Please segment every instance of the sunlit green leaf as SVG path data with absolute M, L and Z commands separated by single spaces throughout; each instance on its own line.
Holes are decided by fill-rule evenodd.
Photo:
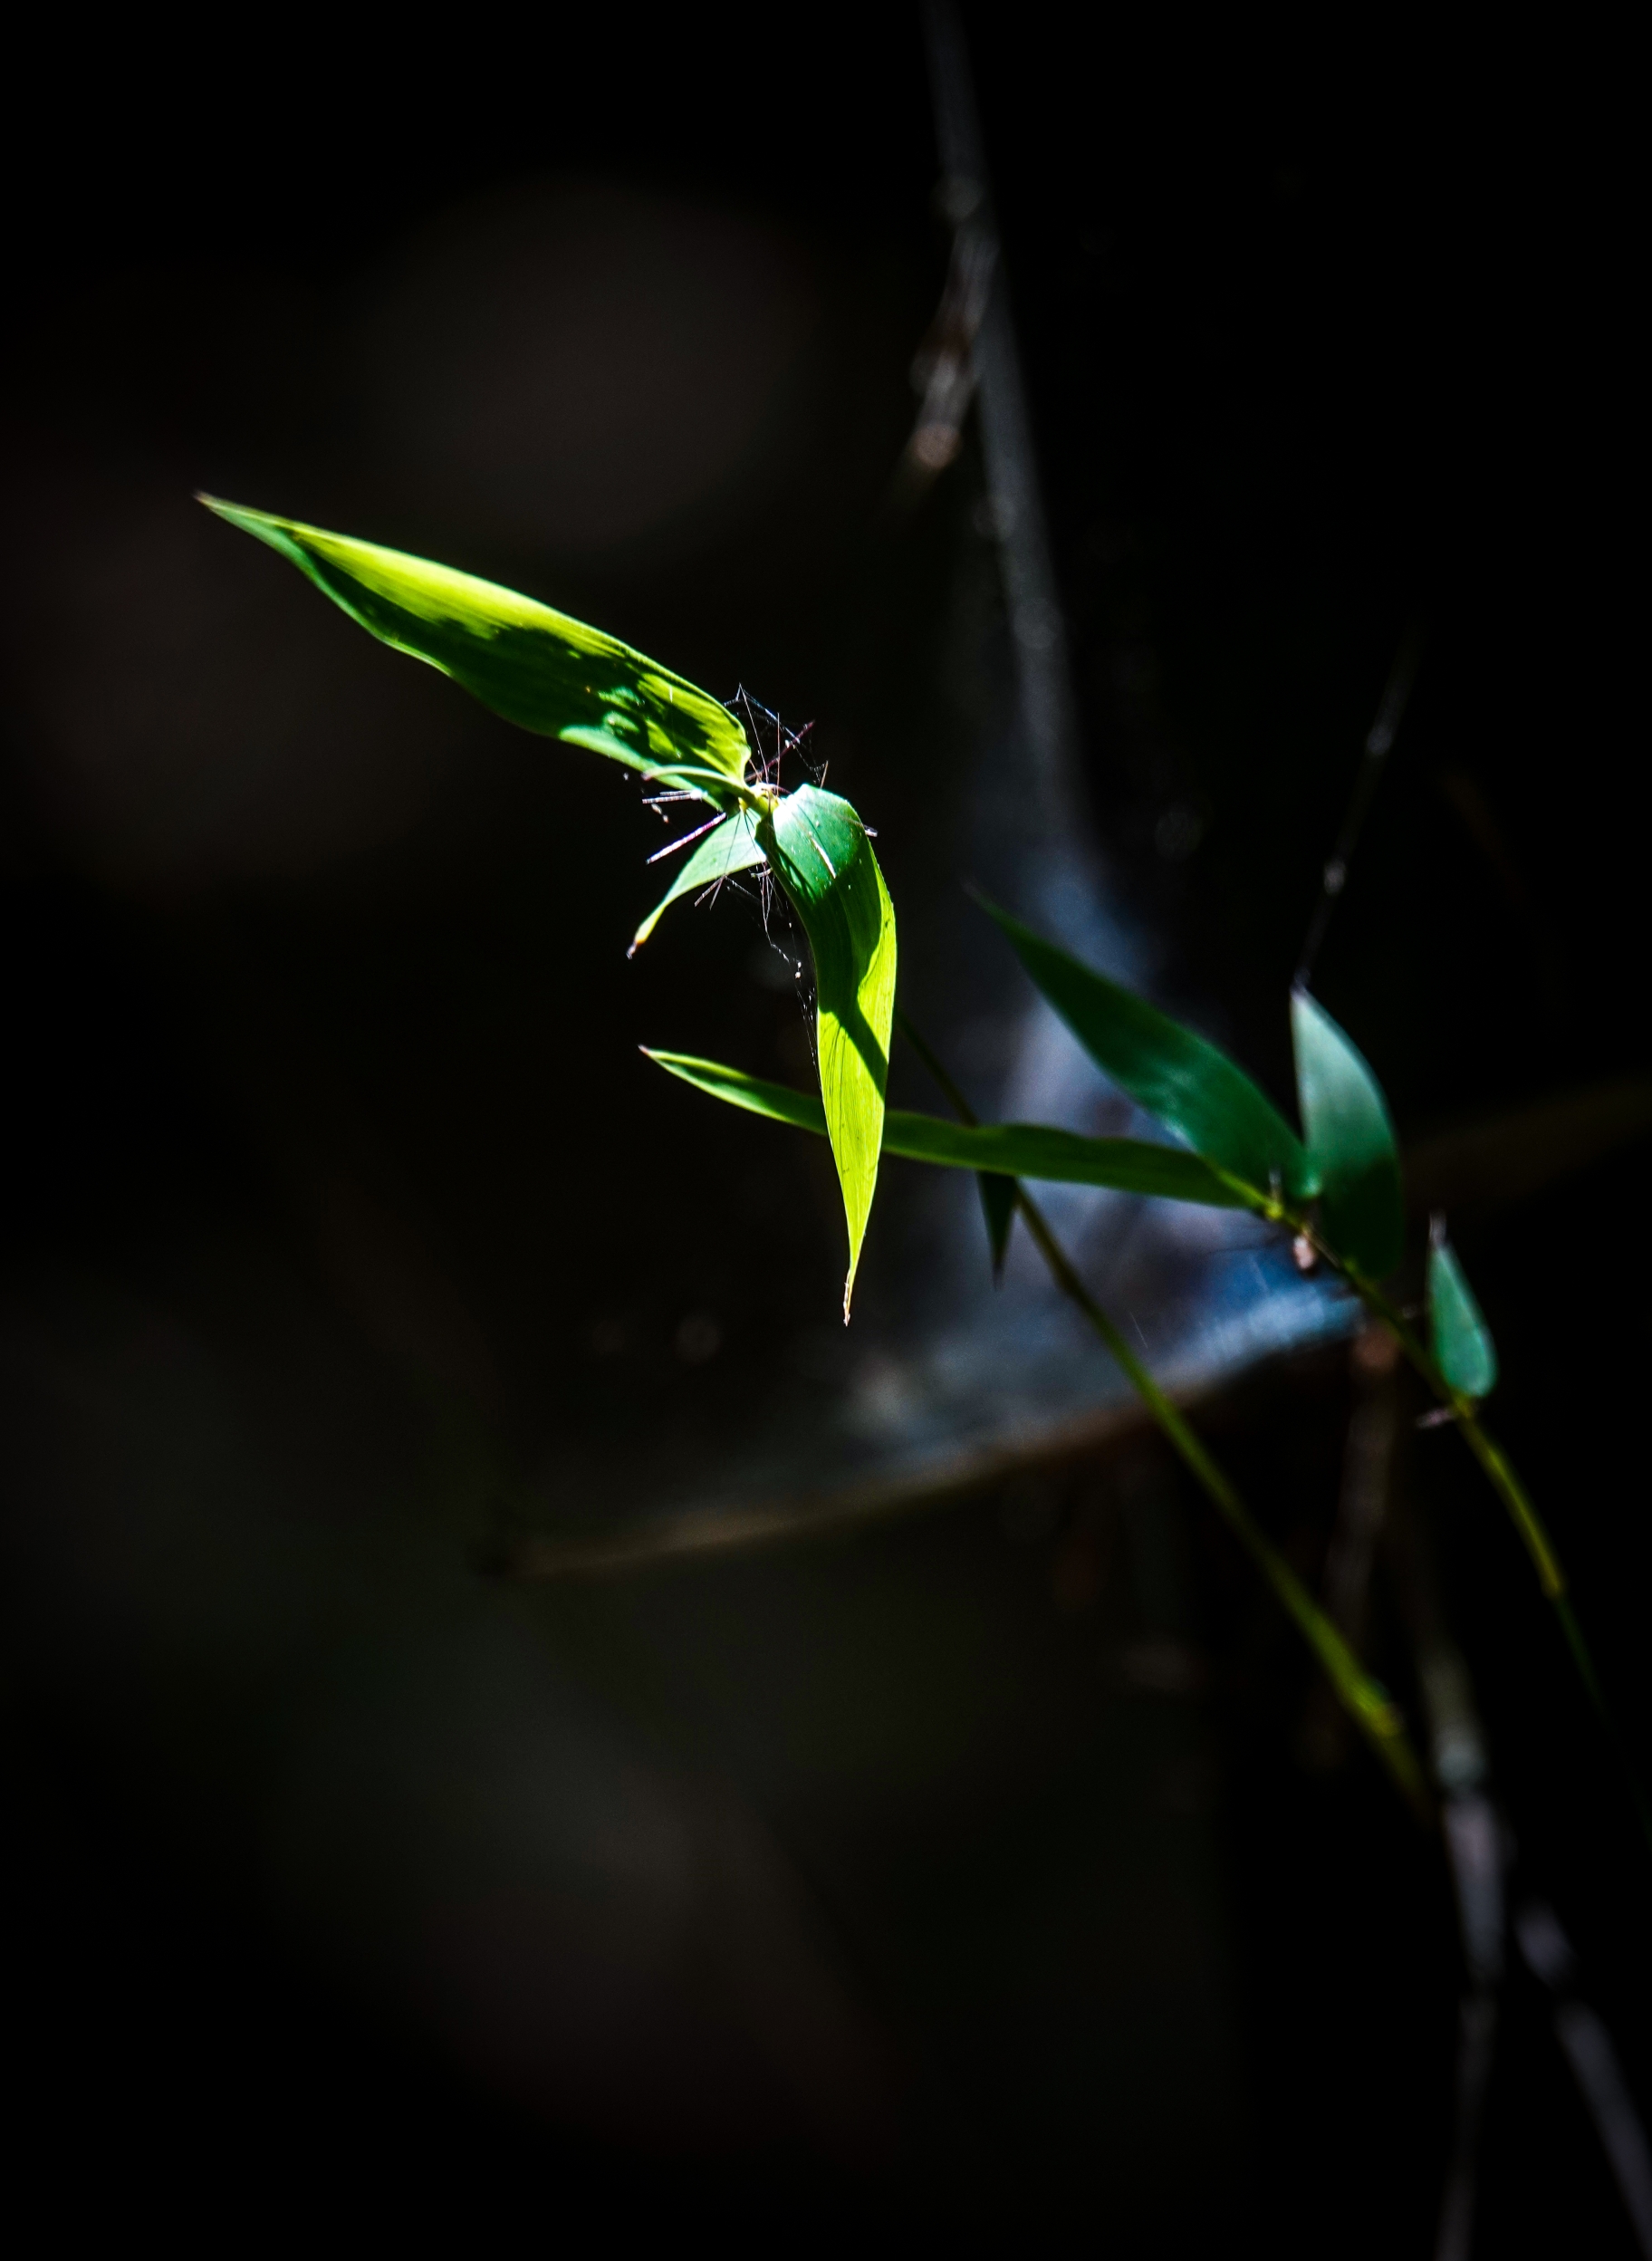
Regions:
M 708 694 L 612 638 L 523 595 L 437 563 L 204 495 L 200 499 L 220 516 L 278 550 L 370 633 L 449 674 L 495 712 L 528 729 L 577 744 L 651 775 L 665 769 L 718 806 L 735 804 L 748 757 L 744 733 L 736 718 Z
M 973 1169 L 1000 1178 L 1076 1183 L 1218 1207 L 1244 1206 L 1233 1185 L 1185 1149 L 1128 1139 L 1091 1139 L 1054 1128 L 1032 1125 L 970 1125 L 919 1112 L 888 1110 L 883 1123 L 882 1152 L 941 1166 Z M 819 1099 L 717 1063 L 650 1049 L 646 1056 L 707 1094 L 774 1121 L 824 1135 L 825 1112 Z
M 987 1231 L 994 1281 L 1001 1279 L 1015 1216 L 1018 1188 L 1014 1179 L 983 1170 L 976 1177 Z
M 1183 1138 L 1204 1158 L 1265 1196 L 1275 1183 L 1288 1198 L 1301 1198 L 1318 1188 L 1303 1144 L 1254 1082 L 1218 1048 L 1123 987 L 1089 968 L 989 902 L 980 900 L 1013 946 L 1032 980 L 1104 1072 L 1149 1112 Z
M 838 1170 L 848 1225 L 849 1261 L 844 1294 L 845 1322 L 875 1188 L 880 1151 L 897 963 L 896 925 L 893 909 L 865 826 L 846 800 L 807 784 L 773 804 L 758 824 L 756 836 L 808 938 L 815 974 L 818 1057 L 826 1123 Z
M 638 928 L 629 949 L 632 953 L 648 939 L 664 911 L 676 900 L 715 887 L 733 874 L 764 862 L 764 851 L 755 837 L 755 815 L 750 809 L 741 808 L 716 823 L 693 848 L 664 897 Z
M 1310 1160 L 1320 1179 L 1323 1225 L 1330 1245 L 1369 1279 L 1380 1280 L 1396 1268 L 1403 1253 L 1404 1210 L 1397 1143 L 1384 1096 L 1372 1070 L 1345 1033 L 1306 990 L 1299 987 L 1292 995 L 1292 1020 L 1299 1101 Z
M 823 1103 L 818 1096 L 753 1076 L 724 1063 L 641 1046 L 645 1057 L 706 1094 L 773 1121 L 826 1136 L 826 1122 Z M 896 1118 L 892 1112 L 886 1115 L 886 1129 Z
M 1449 1387 L 1472 1400 L 1489 1395 L 1498 1379 L 1498 1361 L 1493 1339 L 1461 1265 L 1446 1235 L 1443 1220 L 1436 1217 L 1432 1230 L 1427 1275 L 1427 1293 L 1433 1356 Z

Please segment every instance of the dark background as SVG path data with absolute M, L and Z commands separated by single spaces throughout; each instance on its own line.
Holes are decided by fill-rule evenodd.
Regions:
M 755 930 L 738 913 L 669 929 L 629 968 L 652 840 L 618 782 L 466 709 L 456 691 L 375 650 L 187 500 L 198 486 L 452 561 L 543 594 L 723 690 L 816 716 L 833 777 L 877 825 L 896 900 L 951 852 L 946 686 L 983 579 L 973 443 L 918 509 L 890 503 L 946 258 L 917 24 L 896 15 L 849 33 L 565 35 L 484 69 L 407 64 L 296 37 L 274 53 L 42 63 L 53 124 L 12 176 L 5 446 L 15 2061 L 60 2201 L 255 2221 L 344 2203 L 502 2237 L 600 2205 L 616 2220 L 744 2219 L 754 2237 L 896 2218 L 957 2236 L 981 2211 L 1036 2236 L 1078 2221 L 1125 2251 L 1181 2250 L 1194 2217 L 1275 2251 L 1426 2252 L 1449 2116 L 1457 1950 L 1439 1855 L 1360 1762 L 1310 1778 L 1295 1763 L 1302 1667 L 1189 1501 L 1196 1631 L 1211 1664 L 1193 1742 L 1231 1947 L 1238 2111 L 1208 2104 L 1207 2190 L 1170 2222 L 1117 2198 L 1086 2083 L 1085 2004 L 1117 2016 L 1081 1905 L 1036 2007 L 997 1971 L 994 1908 L 1107 1798 L 1116 1763 L 1080 1723 L 1107 1679 L 1098 1612 L 1057 1608 L 1087 1486 L 1111 1474 L 1060 1471 L 1052 1506 L 1020 1522 L 997 1495 L 789 1563 L 736 1565 L 702 1597 L 644 1580 L 634 1597 L 551 1600 L 538 1634 L 583 1689 L 706 1779 L 735 1781 L 805 1881 L 837 1991 L 819 1990 L 803 2107 L 776 2109 L 719 2020 L 725 1957 L 631 2057 L 591 2076 L 598 2101 L 468 2068 L 418 2001 L 360 1985 L 266 1903 L 264 1784 L 291 1723 L 213 1603 L 137 1629 L 39 1504 L 69 1451 L 102 1452 L 101 1497 L 178 1481 L 169 1390 L 206 1342 L 307 1470 L 373 1501 L 361 1561 L 464 1562 L 573 1407 L 698 1434 L 762 1387 L 765 1342 L 812 1297 L 830 1313 L 838 1256 L 827 1184 L 687 1107 L 667 1112 L 632 1049 L 660 1031 L 686 1049 L 795 1066 L 796 1016 L 748 973 Z M 1322 58 L 1133 51 L 1050 17 L 969 16 L 1008 272 L 1067 607 L 1100 833 L 1132 909 L 1164 941 L 1169 999 L 1198 1000 L 1275 1092 L 1289 1090 L 1284 994 L 1360 745 L 1408 622 L 1428 637 L 1405 727 L 1321 963 L 1326 1003 L 1375 1063 L 1405 1135 L 1645 1065 L 1632 180 L 1609 109 L 1574 114 L 1570 65 L 1519 81 L 1437 56 Z M 1632 1739 L 1647 1749 L 1634 1422 L 1644 1372 L 1645 1217 L 1632 1155 L 1458 1236 L 1504 1357 L 1499 1425 L 1544 1503 Z M 1509 1531 L 1449 1434 L 1419 1439 L 1418 1493 L 1431 1505 L 1526 1875 L 1561 1907 L 1634 2079 L 1645 2083 L 1647 1861 Z M 683 273 L 703 274 L 717 311 L 681 428 L 700 450 L 662 511 L 676 458 L 560 487 L 556 399 L 466 390 L 465 343 L 524 321 L 510 214 L 572 196 L 626 257 L 656 256 L 665 342 L 629 336 L 615 384 L 671 346 Z M 1488 2138 L 1482 2247 L 1606 2251 L 1623 2229 L 1537 2000 L 1513 1988 Z M 783 1721 L 787 1611 L 854 1596 L 881 1703 L 965 1717 L 888 1754 L 820 1723 L 810 1795 L 765 1801 L 751 1719 Z M 1249 1489 L 1311 1569 L 1323 1548 L 1347 1401 L 1340 1355 L 1320 1354 L 1238 1391 L 1213 1419 Z M 717 1313 L 721 1348 L 685 1362 L 683 1314 Z M 43 1426 L 43 1376 L 97 1372 Z M 1181 2159 L 1172 2102 L 1130 2140 Z M 1177 2093 L 1175 2033 L 1143 2036 Z

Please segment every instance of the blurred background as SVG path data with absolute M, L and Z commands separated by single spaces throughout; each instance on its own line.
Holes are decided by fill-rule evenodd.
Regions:
M 1447 1862 L 1325 1711 L 1302 1651 L 1244 1562 L 1018 1252 L 995 1297 L 973 1189 L 887 1169 L 850 1335 L 838 1327 L 842 1226 L 825 1151 L 663 1083 L 639 1042 L 806 1080 L 807 1032 L 753 901 L 677 912 L 628 964 L 661 833 L 627 777 L 487 716 L 197 508 L 197 487 L 438 558 L 525 590 L 796 726 L 873 827 L 901 920 L 902 983 L 982 1106 L 1123 1129 L 1129 1113 L 1043 1025 L 959 883 L 980 879 L 1219 1037 L 1285 1098 L 1288 986 L 1397 651 L 1416 632 L 1423 658 L 1315 982 L 1391 1092 L 1421 1214 L 1443 1202 L 1503 1353 L 1495 1417 L 1551 1522 L 1616 1709 L 1648 1766 L 1641 1593 L 1647 1084 L 1638 580 L 1623 563 L 1641 479 L 1626 147 L 1567 88 L 1389 53 L 1331 60 L 1306 101 L 1284 52 L 1189 57 L 1062 16 L 963 10 L 991 197 L 960 197 L 917 12 L 819 29 L 552 30 L 475 62 L 359 54 L 309 29 L 253 47 L 38 59 L 49 146 L 14 153 L 1 442 L 8 501 L 0 879 L 8 948 L 8 1214 L 0 1296 L 12 2027 L 33 2169 L 63 2214 L 149 2208 L 233 2235 L 334 2210 L 511 2240 L 588 2216 L 808 2243 L 876 2221 L 940 2238 L 1090 2237 L 1114 2252 L 1430 2253 L 1450 2158 L 1463 1960 Z M 1462 1655 L 1522 1891 L 1554 1904 L 1635 2090 L 1651 2073 L 1645 1852 L 1519 1546 L 1450 1430 L 1426 1431 L 1343 1308 L 1249 1231 L 1073 1197 L 1060 1213 L 1303 1574 L 1332 1597 L 1426 1738 L 1428 1656 Z M 1477 2253 L 1638 2250 L 1535 1975 L 1511 1958 L 1480 2148 Z M 968 400 L 981 243 L 996 238 L 990 301 L 1025 386 L 1023 453 Z M 1385 1502 L 1349 1586 L 1348 1504 L 1380 1419 Z M 897 1097 L 939 1103 L 898 1057 Z

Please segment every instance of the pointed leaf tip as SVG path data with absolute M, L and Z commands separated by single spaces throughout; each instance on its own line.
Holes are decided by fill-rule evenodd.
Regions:
M 1019 1189 L 1016 1179 L 988 1171 L 978 1172 L 977 1182 L 987 1231 L 994 1284 L 1001 1284 L 1015 1215 Z
M 627 954 L 630 957 L 648 940 L 668 907 L 685 896 L 716 888 L 734 874 L 764 862 L 764 852 L 755 837 L 755 813 L 743 807 L 713 825 L 683 863 L 666 894 L 637 929 Z
M 1373 1071 L 1347 1034 L 1309 992 L 1299 985 L 1292 992 L 1291 1013 L 1300 1108 L 1311 1165 L 1321 1188 L 1324 1225 L 1330 1246 L 1369 1279 L 1380 1280 L 1396 1269 L 1404 1249 L 1404 1211 L 1397 1144 L 1384 1094 Z
M 1494 1342 L 1459 1260 L 1447 1237 L 1444 1217 L 1437 1215 L 1432 1219 L 1427 1275 L 1427 1294 L 1433 1356 L 1449 1387 L 1468 1399 L 1478 1400 L 1489 1395 L 1497 1382 L 1499 1369 Z

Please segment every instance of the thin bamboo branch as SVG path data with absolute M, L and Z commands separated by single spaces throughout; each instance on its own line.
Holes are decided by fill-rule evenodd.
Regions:
M 1320 1662 L 1340 1701 L 1415 1812 L 1423 1819 L 1431 1818 L 1429 1797 L 1400 1713 L 1259 1525 L 1240 1496 L 1181 1413 L 1084 1284 L 1037 1205 L 1018 1183 L 1015 1206 L 1058 1287 L 1095 1331 L 1182 1460 L 1252 1557 Z M 898 1005 L 896 1021 L 961 1121 L 973 1126 L 978 1120 L 939 1059 Z
M 1252 1206 L 1308 1240 L 1322 1259 L 1346 1281 L 1371 1313 L 1382 1323 L 1458 1429 L 1506 1508 L 1535 1568 L 1542 1592 L 1555 1612 L 1567 1648 L 1618 1767 L 1646 1842 L 1652 1849 L 1652 1812 L 1632 1756 L 1609 1703 L 1570 1597 L 1569 1583 L 1556 1547 L 1534 1504 L 1509 1458 L 1480 1420 L 1475 1401 L 1453 1388 L 1407 1321 L 1377 1284 L 1339 1256 L 1311 1220 L 1254 1198 Z

